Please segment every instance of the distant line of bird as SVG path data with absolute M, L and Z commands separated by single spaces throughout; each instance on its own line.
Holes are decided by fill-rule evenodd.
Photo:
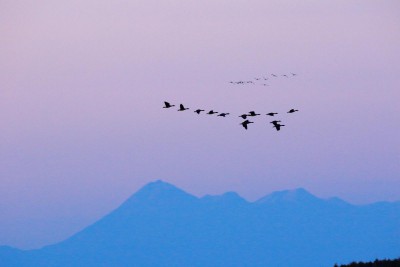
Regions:
M 256 82 L 261 83 L 259 82 L 263 82 L 260 84 L 263 86 L 270 86 L 266 83 L 264 82 L 268 81 L 271 77 L 274 78 L 283 77 L 288 78 L 293 77 L 298 75 L 295 73 L 285 74 L 277 75 L 273 73 L 272 73 L 269 75 L 260 77 L 256 77 L 252 80 L 246 80 L 234 81 L 230 81 L 229 83 L 238 85 L 242 85 L 251 84 L 256 85 Z
M 255 123 L 246 119 L 248 118 L 246 117 L 255 117 L 260 115 L 262 114 L 259 114 L 254 111 L 251 111 L 247 114 L 243 114 L 237 117 L 240 117 L 246 121 L 244 121 L 240 124 L 247 130 L 248 128 L 248 124 Z M 219 113 L 217 116 L 221 117 L 225 117 L 230 114 L 226 112 L 220 113 L 213 110 L 211 110 L 205 113 L 208 115 L 213 115 Z M 281 120 L 274 120 L 269 123 L 272 123 L 274 128 L 278 131 L 280 131 L 281 127 L 286 125 L 280 124 Z M 176 105 L 173 105 L 168 102 L 164 101 L 164 107 L 162 108 L 171 108 L 175 106 Z M 176 111 L 182 111 L 189 110 L 189 108 L 186 108 L 183 104 L 179 104 L 179 109 Z M 277 112 L 270 112 L 265 114 L 268 116 L 274 116 L 278 114 Z M 194 110 L 195 113 L 200 114 L 201 112 L 205 112 L 205 110 L 201 109 L 198 109 Z M 296 109 L 291 109 L 286 113 L 293 113 L 299 111 Z

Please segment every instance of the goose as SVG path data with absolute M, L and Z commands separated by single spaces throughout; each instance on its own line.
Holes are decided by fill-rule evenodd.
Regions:
M 255 123 L 247 120 L 246 120 L 244 121 L 241 123 L 240 123 L 247 131 L 248 127 L 247 128 L 248 124 L 253 123 Z
M 284 125 L 278 124 L 274 124 L 274 126 L 272 127 L 276 128 L 277 131 L 280 131 L 280 129 L 282 126 L 286 126 Z
M 219 112 L 216 112 L 212 110 L 211 110 L 206 114 L 210 115 L 218 113 Z
M 250 111 L 248 115 L 249 116 L 256 116 L 261 114 L 257 114 L 253 111 Z
M 198 109 L 194 111 L 195 113 L 199 114 L 203 111 L 204 111 L 206 110 Z
M 279 113 L 274 112 L 271 112 L 269 113 L 265 114 L 269 116 L 273 116 Z
M 244 119 L 246 119 L 248 115 L 247 114 L 243 114 L 238 117 L 240 117 Z
M 231 114 L 229 113 L 222 113 L 216 116 L 226 117 L 224 116 Z
M 291 109 L 286 113 L 293 113 L 298 111 L 299 110 Z
M 186 108 L 182 105 L 184 104 L 180 104 L 180 109 L 177 111 L 182 111 L 187 110 L 190 108 Z
M 270 74 L 274 77 L 276 77 L 278 76 L 274 74 Z
M 271 123 L 274 125 L 279 125 L 279 122 L 282 122 L 279 120 L 275 120 L 270 122 Z
M 172 105 L 168 102 L 164 101 L 165 106 L 162 108 L 170 108 L 175 106 L 176 105 Z

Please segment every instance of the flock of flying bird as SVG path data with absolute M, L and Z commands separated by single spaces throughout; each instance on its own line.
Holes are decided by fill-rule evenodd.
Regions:
M 244 121 L 240 123 L 246 130 L 248 129 L 248 125 L 255 122 L 253 122 L 248 120 L 247 117 L 255 117 L 260 115 L 262 114 L 258 114 L 254 111 L 250 111 L 249 113 L 240 115 L 239 117 L 243 119 L 244 119 Z M 281 120 L 274 120 L 270 122 L 277 131 L 280 131 L 281 127 L 286 125 L 280 124 Z M 209 110 L 206 114 L 211 115 L 218 114 L 217 116 L 221 117 L 225 117 L 229 115 L 231 113 L 225 113 L 227 112 L 221 113 L 217 112 L 213 110 Z M 176 105 L 173 105 L 168 102 L 164 102 L 164 107 L 162 108 L 171 108 L 175 106 Z M 180 103 L 178 111 L 184 111 L 190 109 L 183 106 L 185 105 L 181 104 Z M 274 112 L 270 112 L 265 115 L 273 117 L 279 113 Z M 200 114 L 201 112 L 205 112 L 205 110 L 201 109 L 198 109 L 194 110 L 195 113 Z M 290 109 L 287 113 L 293 113 L 299 111 L 295 109 Z
M 267 83 L 267 82 L 271 77 L 272 79 L 275 78 L 281 77 L 290 78 L 298 75 L 296 73 L 284 74 L 279 75 L 272 73 L 269 75 L 268 75 L 260 77 L 255 77 L 254 80 L 248 80 L 232 81 L 228 82 L 231 84 L 238 85 L 246 85 L 251 84 L 256 85 L 257 83 L 260 85 L 265 86 L 269 86 Z

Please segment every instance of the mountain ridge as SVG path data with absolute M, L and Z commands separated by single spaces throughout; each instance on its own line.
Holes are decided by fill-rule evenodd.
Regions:
M 378 257 L 394 257 L 400 253 L 400 205 L 390 203 L 372 206 L 355 206 L 336 198 L 320 199 L 302 188 L 273 192 L 253 202 L 247 201 L 234 192 L 213 196 L 196 197 L 161 179 L 145 185 L 114 210 L 96 222 L 62 242 L 36 250 L 24 251 L 0 248 L 0 258 L 4 258 L 7 266 L 35 267 L 66 266 L 175 266 L 252 266 L 333 266 L 334 262 L 344 262 L 354 260 L 368 260 Z

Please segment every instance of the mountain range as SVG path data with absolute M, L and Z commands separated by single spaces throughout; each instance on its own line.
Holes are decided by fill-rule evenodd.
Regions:
M 207 195 L 201 198 L 195 197 L 168 183 L 160 180 L 147 184 L 108 215 L 62 242 L 39 249 L 24 251 L 5 246 L 0 247 L 0 267 L 72 267 L 76 266 L 111 267 L 123 266 L 154 267 L 237 267 L 280 266 L 311 267 L 332 266 L 336 263 L 342 264 L 354 261 L 367 261 L 379 258 L 396 258 L 400 256 L 400 202 L 381 202 L 359 206 L 350 204 L 338 198 L 323 199 L 316 197 L 303 189 L 279 191 L 266 196 L 254 202 L 247 201 L 234 192 L 230 192 L 215 196 Z

